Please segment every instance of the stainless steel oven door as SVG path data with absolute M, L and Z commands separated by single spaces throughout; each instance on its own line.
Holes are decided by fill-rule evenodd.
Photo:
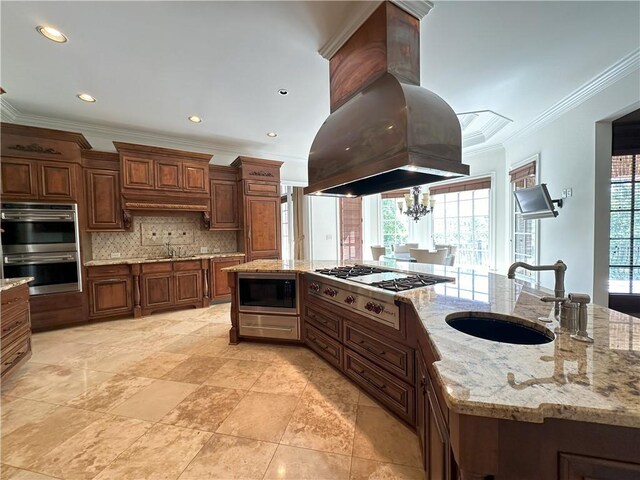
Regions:
M 0 234 L 4 253 L 9 254 L 47 252 L 76 251 L 78 247 L 77 209 L 75 204 L 54 204 L 16 203 L 2 203 L 1 218 L 4 231 Z
M 237 292 L 239 303 L 239 312 L 256 313 L 267 313 L 299 315 L 299 300 L 297 274 L 268 273 L 259 274 L 238 273 Z
M 77 252 L 53 252 L 48 253 L 11 254 L 3 256 L 3 274 L 5 278 L 24 277 L 34 277 L 34 281 L 30 283 L 29 291 L 32 295 L 81 291 L 81 272 Z

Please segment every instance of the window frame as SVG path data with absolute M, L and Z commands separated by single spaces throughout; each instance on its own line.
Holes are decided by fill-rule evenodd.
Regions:
M 510 211 L 509 216 L 509 220 L 510 226 L 509 230 L 510 254 L 510 263 L 515 263 L 515 245 L 516 205 L 515 198 L 513 194 L 514 190 L 514 183 L 511 179 L 511 172 L 530 163 L 535 163 L 536 172 L 535 173 L 535 179 L 536 185 L 540 185 L 541 179 L 541 175 L 540 154 L 534 154 L 510 166 L 507 173 Z M 535 265 L 540 265 L 540 219 L 528 220 L 535 223 L 535 254 L 534 252 Z M 523 275 L 520 271 L 516 271 L 516 278 L 528 281 L 533 281 L 539 284 L 540 276 L 540 272 L 532 272 L 532 276 Z

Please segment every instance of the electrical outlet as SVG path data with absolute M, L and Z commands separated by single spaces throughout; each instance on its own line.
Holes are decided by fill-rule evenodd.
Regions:
M 215 253 L 220 253 L 220 248 L 214 248 L 213 251 Z
M 567 190 L 566 188 L 567 196 L 568 197 L 572 197 L 572 188 L 568 188 Z
M 562 190 L 562 197 L 563 199 L 567 198 L 567 190 L 566 188 Z
M 116 259 L 114 258 L 119 258 L 121 257 L 121 253 L 119 252 L 112 252 L 110 256 L 111 258 Z
M 201 254 L 205 254 L 208 253 L 208 247 L 200 247 L 200 252 Z

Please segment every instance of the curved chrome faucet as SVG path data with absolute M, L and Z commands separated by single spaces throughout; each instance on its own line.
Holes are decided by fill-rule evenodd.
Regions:
M 522 262 L 514 262 L 509 268 L 507 276 L 510 280 L 515 278 L 515 272 L 519 267 L 532 271 L 555 271 L 555 297 L 558 299 L 563 299 L 565 295 L 565 289 L 564 285 L 565 273 L 567 269 L 566 265 L 562 260 L 558 260 L 554 265 L 532 265 Z M 554 314 L 557 315 L 560 313 L 560 302 L 555 302 Z

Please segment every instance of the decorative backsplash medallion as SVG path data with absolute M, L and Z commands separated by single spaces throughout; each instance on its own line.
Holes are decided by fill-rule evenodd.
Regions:
M 92 260 L 111 259 L 113 253 L 120 253 L 120 258 L 131 258 L 161 256 L 166 253 L 166 244 L 169 240 L 172 245 L 180 246 L 183 253 L 188 255 L 201 253 L 201 247 L 207 247 L 209 253 L 224 253 L 237 251 L 237 237 L 235 231 L 210 231 L 202 229 L 200 214 L 161 217 L 159 216 L 133 216 L 132 232 L 95 232 L 91 233 L 92 241 Z

